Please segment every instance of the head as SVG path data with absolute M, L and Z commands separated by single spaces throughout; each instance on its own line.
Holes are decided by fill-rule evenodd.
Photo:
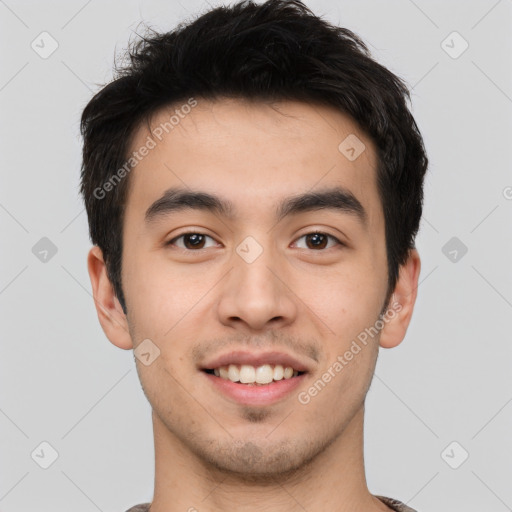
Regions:
M 149 367 L 136 360 L 141 382 L 159 422 L 200 458 L 221 469 L 244 473 L 248 461 L 256 473 L 291 470 L 315 456 L 341 433 L 361 408 L 372 377 L 379 346 L 392 347 L 401 342 L 412 316 L 420 262 L 414 245 L 422 210 L 422 190 L 427 161 L 421 136 L 408 108 L 408 88 L 398 77 L 372 59 L 364 43 L 354 33 L 321 20 L 299 1 L 271 0 L 260 5 L 249 2 L 216 8 L 186 25 L 164 34 L 152 33 L 131 45 L 128 62 L 117 70 L 116 78 L 93 97 L 81 116 L 84 145 L 81 189 L 86 205 L 93 248 L 89 256 L 89 268 L 100 321 L 109 339 L 120 348 L 132 349 L 148 338 L 160 354 Z M 308 387 L 332 369 L 339 356 L 351 349 L 354 356 L 312 400 L 283 400 L 270 406 L 235 403 L 215 393 L 204 371 L 215 356 L 243 348 L 247 350 L 280 350 L 295 354 L 307 369 Z M 268 438 L 263 433 L 292 407 L 297 409 L 292 425 Z M 352 350 L 353 342 L 379 321 L 378 333 L 359 343 L 360 351 Z M 274 448 L 272 461 L 263 455 L 270 444 Z M 391 306 L 396 313 L 382 321 Z M 333 403 L 344 404 L 332 415 Z

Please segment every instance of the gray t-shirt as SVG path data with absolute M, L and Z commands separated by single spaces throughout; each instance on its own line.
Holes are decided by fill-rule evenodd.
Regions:
M 398 500 L 382 496 L 375 496 L 380 500 L 389 507 L 396 512 L 417 512 Z M 125 512 L 148 512 L 149 510 L 150 503 L 146 503 L 144 504 L 140 504 L 133 507 Z

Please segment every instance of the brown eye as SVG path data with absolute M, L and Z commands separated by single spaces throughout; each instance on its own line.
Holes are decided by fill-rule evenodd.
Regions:
M 213 239 L 207 235 L 200 233 L 191 232 L 189 233 L 185 233 L 175 238 L 168 243 L 168 245 L 175 245 L 180 248 L 188 250 L 196 250 L 205 248 L 206 240 L 209 239 L 213 241 Z M 179 240 L 182 243 L 178 243 Z M 213 246 L 216 244 L 214 242 Z
M 305 247 L 298 247 L 308 249 L 317 250 L 321 250 L 332 247 L 334 245 L 343 245 L 338 239 L 331 235 L 324 233 L 318 232 L 314 232 L 302 236 L 297 240 L 306 239 Z M 335 243 L 328 246 L 330 240 L 333 240 Z

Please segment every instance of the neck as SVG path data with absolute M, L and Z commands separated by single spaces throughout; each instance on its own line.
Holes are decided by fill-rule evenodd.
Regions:
M 293 473 L 274 477 L 265 480 L 254 475 L 228 473 L 199 458 L 184 445 L 161 421 L 153 411 L 153 422 L 155 445 L 155 490 L 150 512 L 221 512 L 227 510 L 236 510 L 240 512 L 253 512 L 264 510 L 268 512 L 295 511 L 321 512 L 328 510 L 347 512 L 356 510 L 375 511 L 390 511 L 385 505 L 369 493 L 365 477 L 363 455 L 363 430 L 364 404 L 336 439 L 326 449 Z

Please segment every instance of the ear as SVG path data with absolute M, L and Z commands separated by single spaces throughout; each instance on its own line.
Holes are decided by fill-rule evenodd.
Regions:
M 384 348 L 393 348 L 400 344 L 404 338 L 411 319 L 417 295 L 417 290 L 421 264 L 419 255 L 417 249 L 410 249 L 408 259 L 399 269 L 399 276 L 392 296 L 387 309 L 383 316 L 384 326 L 381 331 L 380 340 L 380 346 Z
M 128 327 L 127 319 L 116 296 L 112 285 L 108 277 L 106 267 L 101 249 L 97 246 L 93 246 L 88 254 L 87 264 L 93 292 L 93 296 L 99 320 L 103 330 L 108 339 L 116 346 L 125 350 L 132 349 L 133 346 Z

